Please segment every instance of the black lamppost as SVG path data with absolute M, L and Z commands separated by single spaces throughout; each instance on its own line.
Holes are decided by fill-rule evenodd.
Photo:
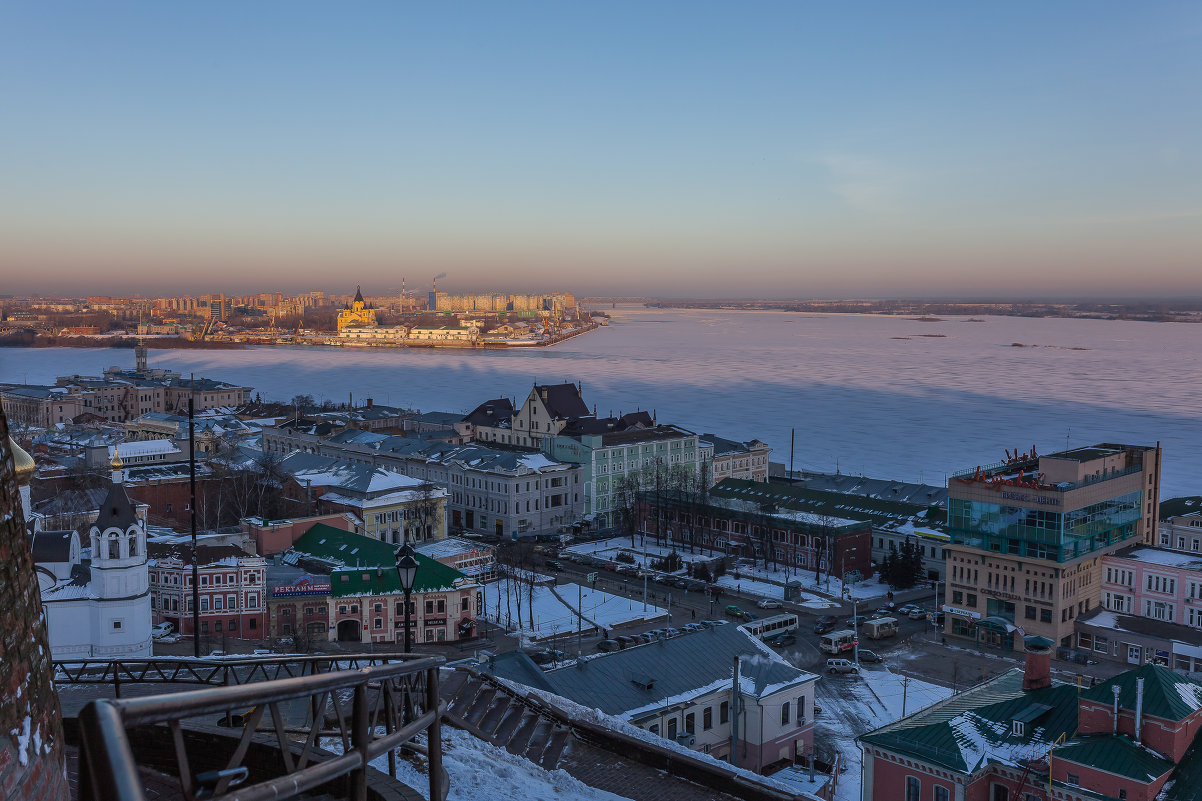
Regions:
M 419 564 L 415 557 L 413 546 L 407 543 L 396 551 L 397 571 L 404 599 L 405 631 L 404 653 L 409 654 L 411 650 L 411 615 L 410 598 Z

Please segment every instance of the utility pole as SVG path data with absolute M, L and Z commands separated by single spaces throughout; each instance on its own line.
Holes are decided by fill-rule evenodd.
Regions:
M 643 611 L 646 612 L 647 610 L 647 573 L 644 568 L 644 572 L 643 576 L 644 580 L 643 595 Z
M 582 585 L 578 584 L 577 628 L 577 636 L 578 656 L 582 656 Z
M 794 452 L 795 432 L 795 428 L 791 428 L 790 449 L 789 472 L 788 476 L 790 485 L 793 483 L 794 471 Z
M 908 686 L 909 676 L 903 676 L 903 696 L 902 717 L 906 717 L 907 702 Z
M 190 378 L 190 392 L 188 404 L 190 516 L 191 542 L 193 627 L 194 657 L 200 658 L 199 594 L 197 544 L 196 489 L 196 467 L 194 425 L 194 405 L 195 381 L 193 372 Z

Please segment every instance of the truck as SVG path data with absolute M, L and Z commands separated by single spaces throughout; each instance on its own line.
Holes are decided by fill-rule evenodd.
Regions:
M 882 617 L 869 620 L 864 622 L 862 629 L 866 637 L 870 639 L 876 640 L 888 638 L 896 635 L 898 631 L 898 619 L 891 617 Z

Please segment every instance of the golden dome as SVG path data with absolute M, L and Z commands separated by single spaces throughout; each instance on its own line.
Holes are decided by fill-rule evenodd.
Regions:
M 8 444 L 12 452 L 14 462 L 16 481 L 18 485 L 28 485 L 35 471 L 36 467 L 34 460 L 27 452 L 22 449 L 10 435 L 8 438 Z
M 120 457 L 115 447 L 114 448 L 114 453 L 112 458 L 110 462 L 110 467 L 114 470 L 119 470 L 123 468 L 123 462 Z

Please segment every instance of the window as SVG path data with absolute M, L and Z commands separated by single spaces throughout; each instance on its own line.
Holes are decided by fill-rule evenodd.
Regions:
M 713 720 L 712 707 L 706 707 L 703 711 L 703 730 L 710 730 L 713 726 Z
M 677 721 L 675 717 L 668 719 L 666 737 L 669 739 L 675 739 L 677 734 Z
M 658 723 L 650 725 L 648 729 L 650 733 L 658 735 L 659 733 L 659 727 Z
M 958 590 L 953 590 L 952 596 L 952 600 L 953 604 L 961 604 L 963 601 L 963 592 Z
M 1075 774 L 1069 773 L 1067 775 L 1067 784 L 1074 786 L 1079 786 L 1079 776 Z
M 1012 723 L 1012 735 L 1014 736 L 1021 737 L 1025 735 L 1025 725 L 1022 721 L 1014 720 Z
M 434 604 L 432 600 L 425 601 L 425 612 L 428 614 L 432 614 L 434 611 Z
M 933 801 L 950 801 L 950 794 L 948 788 L 941 786 L 935 786 L 933 793 Z
M 118 630 L 122 629 L 122 621 L 118 620 L 114 620 L 112 623 L 112 627 L 114 630 Z
M 905 801 L 920 801 L 920 783 L 919 779 L 913 776 L 907 776 L 905 782 Z
M 796 719 L 798 724 L 803 724 L 805 721 L 806 712 L 805 701 L 805 696 L 798 696 L 796 704 Z
M 685 717 L 684 727 L 686 732 L 691 734 L 695 732 L 695 713 L 688 713 Z
M 720 704 L 719 711 L 719 724 L 725 724 L 729 723 L 729 702 L 724 701 Z
M 1046 623 L 1052 623 L 1052 610 L 1048 609 L 1040 609 L 1040 621 Z
M 1037 616 L 1037 611 L 1036 607 L 1029 605 L 1025 606 L 1025 619 L 1031 620 L 1035 620 Z
M 790 703 L 787 701 L 782 704 L 781 711 L 781 724 L 784 725 L 790 723 Z

